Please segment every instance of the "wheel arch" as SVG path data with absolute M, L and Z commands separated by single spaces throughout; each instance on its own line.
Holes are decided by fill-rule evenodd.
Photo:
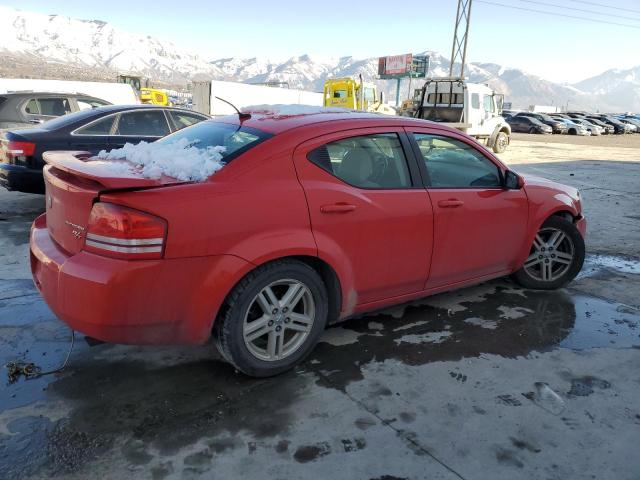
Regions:
M 259 263 L 252 263 L 252 267 L 241 276 L 228 290 L 225 294 L 224 298 L 213 319 L 210 330 L 213 332 L 215 323 L 224 315 L 228 307 L 227 300 L 235 288 L 239 284 L 249 275 L 257 269 L 272 263 L 284 260 L 294 260 L 307 265 L 313 269 L 319 275 L 326 287 L 329 302 L 328 307 L 328 315 L 327 324 L 331 324 L 337 322 L 340 317 L 340 313 L 342 304 L 342 292 L 340 279 L 334 268 L 327 262 L 316 256 L 305 254 L 296 254 L 279 256 L 267 259 Z

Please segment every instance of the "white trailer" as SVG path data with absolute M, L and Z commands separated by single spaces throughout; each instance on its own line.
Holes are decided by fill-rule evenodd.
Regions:
M 119 83 L 75 81 L 31 79 L 0 78 L 0 93 L 23 92 L 55 93 L 78 94 L 82 94 L 104 100 L 112 104 L 117 105 L 139 104 L 140 101 L 131 85 Z
M 246 84 L 234 82 L 205 80 L 193 82 L 193 109 L 201 113 L 214 116 L 228 115 L 236 113 L 234 109 L 226 103 L 217 99 L 216 97 L 222 98 L 239 109 L 254 105 L 296 104 L 323 107 L 323 94 L 301 90 Z

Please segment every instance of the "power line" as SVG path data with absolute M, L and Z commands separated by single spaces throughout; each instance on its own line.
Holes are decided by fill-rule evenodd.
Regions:
M 612 8 L 612 5 L 603 4 L 581 0 L 569 0 L 575 3 L 580 3 L 589 5 L 602 7 L 607 8 Z M 619 7 L 615 7 L 617 10 L 626 11 L 634 13 L 639 13 L 640 15 L 640 10 L 636 10 Z
M 620 18 L 633 21 L 640 21 L 640 19 L 631 18 L 627 15 L 618 15 L 590 10 L 564 6 L 533 0 L 518 0 L 522 2 L 562 9 L 580 12 L 612 17 L 616 18 Z
M 613 25 L 636 29 L 640 29 L 640 26 L 620 23 L 578 16 L 570 15 L 547 11 L 515 6 L 484 0 L 475 0 L 480 3 L 488 4 L 507 8 L 545 14 L 553 16 L 569 18 L 588 21 L 598 23 Z

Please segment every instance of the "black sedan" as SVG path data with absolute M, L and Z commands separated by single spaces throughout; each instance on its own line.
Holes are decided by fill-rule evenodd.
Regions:
M 515 116 L 523 117 L 527 117 L 536 119 L 542 123 L 551 127 L 553 133 L 566 134 L 568 130 L 566 124 L 546 114 L 541 113 L 527 112 L 520 112 Z
M 161 107 L 150 105 L 119 105 L 102 107 L 70 114 L 47 122 L 36 128 L 6 130 L 0 133 L 0 185 L 10 190 L 32 193 L 44 193 L 42 154 L 46 151 L 59 150 L 83 150 L 95 154 L 104 149 L 120 148 L 126 143 L 138 143 L 142 141 L 154 141 L 166 135 L 209 118 L 205 115 L 193 111 L 169 107 Z
M 544 134 L 552 134 L 552 127 L 544 124 L 535 118 L 524 116 L 516 115 L 511 117 L 505 118 L 506 122 L 510 125 L 513 132 L 537 133 Z

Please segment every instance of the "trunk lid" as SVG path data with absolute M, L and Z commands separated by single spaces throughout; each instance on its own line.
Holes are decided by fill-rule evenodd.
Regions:
M 89 152 L 46 152 L 43 156 L 45 163 L 44 174 L 46 194 L 45 198 L 47 218 L 47 227 L 52 238 L 58 245 L 70 254 L 79 253 L 84 244 L 89 216 L 94 203 L 99 199 L 100 194 L 109 191 L 154 188 L 186 182 L 170 177 L 155 179 L 146 178 L 134 171 L 128 171 L 124 166 L 129 162 L 94 159 Z

